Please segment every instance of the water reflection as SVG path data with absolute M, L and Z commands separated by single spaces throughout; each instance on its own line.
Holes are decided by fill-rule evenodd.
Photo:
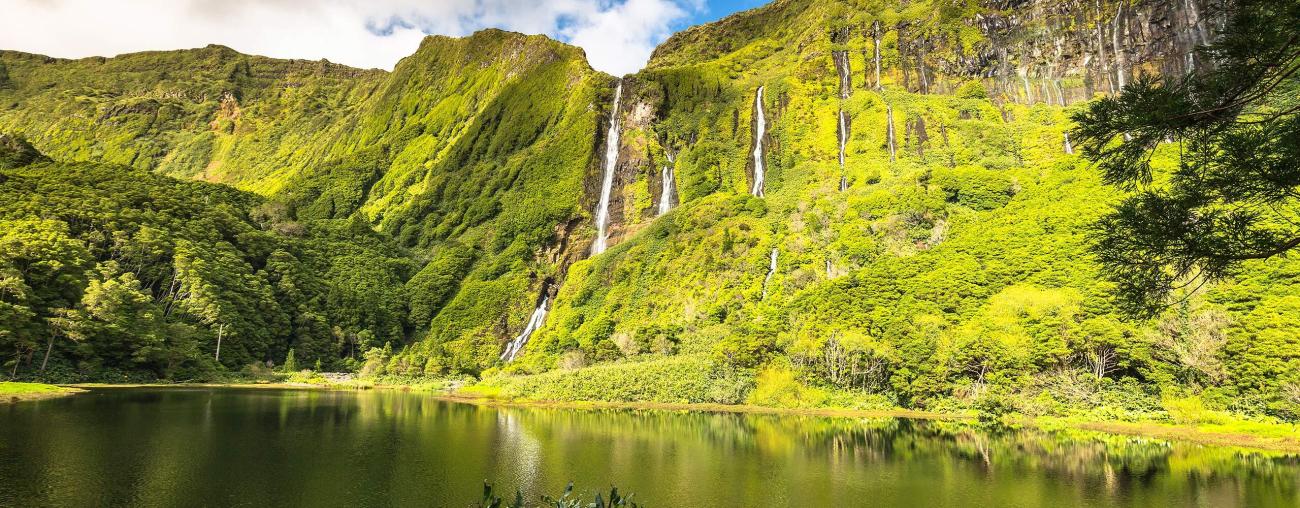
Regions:
M 909 420 L 606 410 L 584 411 L 474 406 L 444 402 L 425 395 L 383 391 L 346 392 L 186 389 L 100 389 L 84 396 L 0 407 L 0 506 L 205 505 L 236 506 L 464 506 L 476 497 L 483 479 L 533 494 L 559 492 L 570 479 L 587 491 L 614 483 L 651 506 L 1189 506 L 1297 506 L 1300 457 L 1088 433 L 988 432 L 957 423 Z

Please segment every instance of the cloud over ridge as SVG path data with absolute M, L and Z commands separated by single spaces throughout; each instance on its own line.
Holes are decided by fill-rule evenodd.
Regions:
M 0 48 L 66 57 L 107 56 L 138 51 L 200 47 L 220 43 L 246 53 L 282 58 L 321 59 L 358 67 L 390 69 L 402 57 L 412 54 L 425 34 L 461 36 L 489 27 L 549 36 L 584 48 L 594 68 L 617 75 L 634 72 L 644 65 L 655 45 L 671 34 L 674 28 L 705 7 L 701 0 L 327 0 L 136 0 L 128 2 L 93 0 L 0 0 Z

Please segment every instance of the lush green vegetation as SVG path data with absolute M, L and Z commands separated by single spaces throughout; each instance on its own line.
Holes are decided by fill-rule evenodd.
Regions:
M 1096 252 L 1119 287 L 1119 295 L 1132 313 L 1151 317 L 1199 283 L 1222 280 L 1240 271 L 1244 261 L 1280 256 L 1300 246 L 1300 227 L 1296 225 L 1300 166 L 1300 49 L 1294 44 L 1300 9 L 1293 1 L 1243 0 L 1235 3 L 1232 19 L 1223 36 L 1202 50 L 1218 63 L 1211 69 L 1181 77 L 1146 78 L 1125 89 L 1120 95 L 1099 100 L 1074 116 L 1085 155 L 1096 162 L 1108 182 L 1134 193 L 1102 220 Z M 1177 142 L 1182 150 L 1174 171 L 1159 171 L 1151 166 L 1151 152 L 1165 142 Z
M 559 498 L 554 498 L 548 495 L 543 497 L 539 503 L 526 503 L 523 493 L 517 490 L 512 500 L 508 501 L 494 494 L 492 485 L 485 482 L 482 498 L 478 504 L 479 508 L 525 508 L 531 506 L 561 508 L 613 508 L 628 507 L 635 508 L 641 505 L 631 501 L 631 496 L 622 496 L 618 491 L 617 487 L 611 487 L 607 499 L 599 492 L 595 492 L 592 502 L 584 502 L 581 495 L 574 494 L 572 481 L 568 484 Z
M 360 359 L 366 349 L 406 339 L 409 326 L 404 303 L 404 283 L 417 268 L 406 252 L 358 220 L 293 221 L 281 208 L 256 196 L 221 185 L 182 181 L 130 168 L 87 163 L 71 164 L 44 163 L 0 172 L 0 269 L 4 283 L 0 307 L 6 325 L 0 336 L 7 376 L 67 381 L 142 381 L 162 378 L 184 380 L 213 379 L 255 364 L 281 363 L 293 347 L 300 362 L 342 368 Z
M 545 39 L 488 31 L 463 39 L 430 38 L 390 74 L 251 57 L 219 48 L 70 61 L 3 52 L 8 79 L 0 89 L 0 128 L 25 136 L 54 163 L 14 136 L 1 139 L 0 204 L 1 348 L 8 377 L 51 379 L 210 379 L 287 363 L 322 370 L 349 369 L 371 379 L 412 380 L 474 377 L 472 391 L 500 397 L 564 400 L 749 403 L 782 407 L 905 408 L 1100 420 L 1295 422 L 1300 407 L 1300 265 L 1287 258 L 1252 259 L 1149 317 L 1133 317 L 1116 304 L 1117 284 L 1094 255 L 1096 223 L 1131 196 L 1069 149 L 1066 136 L 1089 103 L 1062 106 L 1008 97 L 1002 83 L 944 70 L 943 63 L 992 44 L 967 20 L 989 9 L 970 3 L 783 1 L 676 35 L 659 48 L 646 70 L 625 80 L 616 241 L 606 253 L 587 258 L 603 128 L 614 80 L 588 69 L 578 50 Z M 764 85 L 769 129 L 766 198 L 749 196 L 755 89 Z M 521 330 L 544 288 L 551 288 L 550 313 L 517 362 L 500 362 L 501 345 Z M 1143 132 L 1144 155 L 1157 182 L 1180 173 L 1180 147 Z M 673 153 L 680 206 L 660 218 L 653 211 L 658 176 Z M 850 97 L 841 100 L 832 50 L 854 54 Z M 881 81 L 861 69 L 876 44 L 867 29 L 883 25 Z M 838 166 L 838 112 L 850 117 L 845 165 Z M 158 174 L 217 180 L 242 188 L 175 180 Z M 779 253 L 777 270 L 766 277 L 772 249 Z M 1114 1 L 1087 16 L 1106 16 Z
M 80 390 L 39 383 L 0 382 L 0 403 L 25 401 L 26 400 L 36 400 L 73 394 Z

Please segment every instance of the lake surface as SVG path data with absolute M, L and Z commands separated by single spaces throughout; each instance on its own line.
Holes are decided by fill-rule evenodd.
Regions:
M 887 418 L 878 419 L 637 411 L 590 411 L 476 406 L 442 401 L 428 395 L 387 391 L 306 391 L 262 389 L 112 388 L 60 399 L 0 406 L 0 506 L 470 506 L 478 500 L 485 478 L 511 494 L 518 487 L 530 498 L 559 493 L 570 479 L 584 493 L 615 484 L 647 507 L 694 506 L 1052 506 L 1300 506 L 1300 457 L 1087 433 L 1065 436 L 1031 432 L 984 432 L 958 424 Z

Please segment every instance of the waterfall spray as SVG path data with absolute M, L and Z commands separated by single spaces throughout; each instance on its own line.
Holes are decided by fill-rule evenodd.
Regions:
M 618 116 L 623 82 L 620 78 L 616 88 L 614 102 L 610 113 L 609 126 L 606 142 L 606 152 L 604 156 L 604 170 L 600 200 L 598 206 L 596 221 L 597 229 L 597 236 L 592 245 L 591 254 L 598 255 L 606 250 L 608 237 L 609 207 L 612 191 L 613 182 L 618 159 L 620 127 Z
M 754 166 L 754 181 L 751 191 L 752 195 L 763 198 L 765 185 L 764 174 L 763 141 L 765 134 L 765 117 L 763 107 L 763 95 L 764 87 L 760 86 L 757 90 L 755 102 L 756 114 L 756 121 L 753 156 Z

